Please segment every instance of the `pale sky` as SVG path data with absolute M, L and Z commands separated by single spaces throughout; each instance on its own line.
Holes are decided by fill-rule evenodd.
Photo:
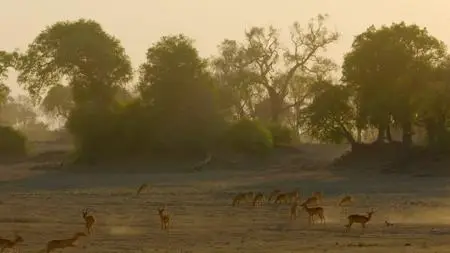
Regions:
M 206 57 L 217 53 L 218 44 L 225 38 L 242 40 L 245 29 L 254 26 L 273 25 L 282 30 L 283 36 L 287 36 L 289 26 L 295 21 L 305 24 L 311 18 L 320 13 L 330 15 L 328 22 L 329 27 L 341 33 L 341 39 L 326 54 L 340 64 L 344 53 L 349 50 L 354 36 L 362 32 L 369 26 L 373 24 L 377 26 L 403 21 L 428 28 L 430 33 L 450 46 L 450 14 L 450 0 L 444 0 L 277 0 L 126 0 L 2 0 L 0 20 L 0 50 L 12 50 L 16 48 L 23 50 L 46 26 L 62 20 L 75 20 L 80 18 L 93 19 L 100 23 L 106 31 L 120 39 L 135 67 L 144 61 L 147 48 L 164 35 L 183 33 L 194 39 L 201 55 Z M 9 83 L 14 92 L 19 92 L 12 75 Z

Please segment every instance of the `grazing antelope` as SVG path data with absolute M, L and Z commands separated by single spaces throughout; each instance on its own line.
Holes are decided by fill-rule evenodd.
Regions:
M 291 205 L 290 210 L 290 218 L 291 220 L 295 220 L 297 217 L 298 209 L 298 205 L 299 205 L 298 201 L 296 201 Z
M 272 191 L 269 195 L 268 201 L 271 202 L 273 198 L 275 198 L 279 193 L 280 195 L 281 191 L 277 189 L 276 189 Z
M 88 210 L 86 207 L 82 212 L 82 216 L 85 221 L 85 227 L 89 235 L 92 233 L 93 227 L 94 224 L 96 220 L 95 219 L 93 215 L 88 215 Z
M 317 196 L 314 196 L 310 197 L 304 201 L 302 205 L 310 205 L 315 204 L 316 206 L 318 202 L 318 198 Z
M 256 194 L 253 200 L 253 206 L 259 205 L 263 205 L 262 204 L 264 200 L 264 196 L 263 193 L 260 192 Z
M 245 194 L 245 198 L 246 200 L 251 202 L 251 200 L 252 202 L 255 196 L 255 193 L 251 191 L 250 191 L 246 193 L 243 194 Z
M 19 243 L 24 241 L 22 237 L 18 235 L 17 234 L 14 240 L 11 240 L 0 238 L 0 244 L 1 250 L 0 252 L 4 252 L 6 248 L 7 249 L 11 249 L 15 251 L 16 251 L 16 245 Z
M 161 230 L 167 230 L 169 228 L 170 216 L 166 213 L 164 212 L 166 211 L 164 207 L 162 208 L 158 208 L 159 217 L 160 217 L 161 226 Z
M 369 222 L 374 212 L 373 209 L 371 211 L 367 213 L 367 216 L 357 214 L 349 215 L 348 218 L 348 223 L 349 224 L 345 225 L 346 229 L 346 231 L 350 231 L 350 229 L 353 223 L 360 223 L 362 227 L 363 232 L 368 222 Z
M 282 193 L 278 194 L 274 202 L 276 204 L 280 204 L 283 203 L 281 202 L 288 203 L 288 194 L 286 193 Z
M 86 234 L 82 232 L 77 232 L 79 233 L 75 233 L 73 237 L 69 239 L 52 240 L 47 243 L 46 252 L 47 253 L 49 253 L 57 249 L 62 249 L 70 247 L 76 247 L 75 243 L 76 243 L 79 238 L 83 236 L 86 236 Z
M 141 185 L 138 189 L 136 193 L 136 196 L 138 196 L 141 192 L 147 188 L 148 188 L 148 184 L 145 183 Z
M 394 224 L 387 221 L 385 221 L 386 228 L 387 227 L 393 227 L 394 225 Z
M 309 224 L 314 224 L 314 216 L 319 216 L 320 219 L 322 223 L 325 223 L 324 210 L 322 207 L 313 207 L 309 208 L 304 202 L 301 206 L 302 206 L 304 210 L 308 213 L 309 217 Z
M 247 198 L 247 194 L 249 193 L 239 193 L 233 198 L 232 205 L 233 206 L 239 205 L 241 201 L 245 200 Z
M 353 200 L 352 196 L 348 195 L 347 195 L 343 197 L 338 204 L 338 206 L 341 206 L 345 204 L 349 204 L 353 202 Z

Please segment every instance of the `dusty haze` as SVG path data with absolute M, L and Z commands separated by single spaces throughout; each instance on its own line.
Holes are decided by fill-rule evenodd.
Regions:
M 118 37 L 122 42 L 135 67 L 144 61 L 146 49 L 163 35 L 178 33 L 183 33 L 195 39 L 197 47 L 203 56 L 215 55 L 217 46 L 223 38 L 242 39 L 244 30 L 252 26 L 271 25 L 283 29 L 283 35 L 287 35 L 287 29 L 295 20 L 304 23 L 319 13 L 326 13 L 330 15 L 329 24 L 342 34 L 340 41 L 329 49 L 328 53 L 336 62 L 341 63 L 343 54 L 349 50 L 354 36 L 362 32 L 371 24 L 379 25 L 402 21 L 427 27 L 432 34 L 450 45 L 450 34 L 447 29 L 450 18 L 447 11 L 450 7 L 450 2 L 443 0 L 418 1 L 402 0 L 357 1 L 349 0 L 285 0 L 281 1 L 255 0 L 240 1 L 236 0 L 221 1 L 215 0 L 150 0 L 109 1 L 67 0 L 62 1 L 46 0 L 2 1 L 3 12 L 0 18 L 0 33 L 1 41 L 0 50 L 24 49 L 44 27 L 62 20 L 74 20 L 80 18 L 94 19 L 100 23 L 106 31 Z M 15 83 L 15 75 L 11 75 L 10 83 L 14 93 L 21 91 Z

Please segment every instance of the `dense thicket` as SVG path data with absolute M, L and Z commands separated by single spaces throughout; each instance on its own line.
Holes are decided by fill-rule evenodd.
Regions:
M 327 16 L 319 15 L 304 25 L 295 22 L 290 28 L 288 44 L 280 40 L 280 31 L 273 27 L 254 27 L 247 30 L 243 42 L 225 38 L 218 46 L 218 54 L 208 60 L 200 57 L 192 39 L 181 34 L 163 37 L 148 48 L 145 61 L 138 69 L 138 84 L 131 83 L 133 73 L 129 58 L 119 40 L 106 32 L 96 21 L 82 19 L 70 22 L 59 22 L 44 29 L 23 53 L 0 51 L 0 101 L 3 111 L 14 103 L 9 100 L 9 88 L 2 82 L 6 77 L 8 68 L 15 68 L 19 73 L 18 81 L 38 106 L 49 116 L 60 121 L 66 121 L 66 127 L 74 137 L 80 155 L 88 159 L 167 153 L 193 154 L 228 149 L 238 152 L 266 153 L 279 144 L 288 144 L 305 136 L 324 142 L 346 142 L 357 148 L 362 143 L 400 142 L 405 149 L 420 142 L 435 150 L 444 151 L 450 148 L 449 120 L 450 116 L 450 58 L 445 44 L 432 36 L 425 28 L 396 22 L 389 26 L 371 27 L 354 38 L 351 51 L 345 54 L 341 77 L 336 79 L 337 64 L 325 56 L 325 50 L 339 39 L 339 34 L 326 27 Z M 20 125 L 18 121 L 9 125 Z

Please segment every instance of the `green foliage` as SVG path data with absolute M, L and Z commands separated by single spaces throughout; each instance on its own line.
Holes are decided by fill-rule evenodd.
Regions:
M 404 129 L 404 138 L 409 139 L 409 132 L 416 108 L 413 102 L 416 95 L 421 92 L 422 88 L 430 77 L 432 68 L 445 59 L 447 53 L 444 43 L 428 34 L 427 30 L 414 25 L 407 25 L 403 22 L 389 26 L 383 26 L 377 29 L 373 26 L 369 27 L 366 31 L 356 37 L 352 45 L 352 50 L 345 55 L 343 67 L 343 79 L 355 92 L 355 100 L 360 122 L 366 122 L 379 128 L 380 132 L 384 133 L 383 129 L 391 123 L 391 119 Z
M 204 150 L 213 140 L 218 133 L 223 122 L 221 114 L 217 90 L 213 79 L 207 69 L 207 62 L 199 57 L 197 50 L 193 47 L 192 40 L 182 35 L 164 37 L 148 49 L 146 62 L 140 68 L 140 76 L 139 89 L 144 105 L 149 105 L 154 123 L 153 129 L 162 150 Z
M 233 105 L 234 112 L 241 118 L 247 117 L 252 118 L 256 115 L 256 105 L 264 101 L 268 101 L 270 109 L 268 110 L 269 118 L 263 120 L 269 120 L 275 123 L 280 123 L 291 108 L 298 109 L 305 104 L 305 87 L 307 83 L 303 79 L 318 76 L 327 76 L 336 66 L 332 61 L 321 54 L 340 37 L 337 33 L 329 30 L 325 24 L 327 15 L 319 15 L 309 21 L 305 28 L 296 22 L 292 25 L 290 31 L 291 45 L 287 46 L 280 43 L 279 30 L 271 26 L 267 27 L 253 27 L 245 32 L 245 41 L 241 43 L 227 39 L 222 42 L 219 47 L 219 56 L 212 60 L 214 72 L 221 85 L 228 87 L 231 94 L 230 99 Z
M 303 123 L 309 134 L 313 137 L 319 140 L 329 142 L 340 143 L 345 140 L 350 143 L 356 143 L 352 135 L 355 126 L 354 119 L 354 112 L 350 102 L 351 93 L 347 86 L 335 85 L 328 81 L 320 81 L 315 84 L 313 92 L 314 96 L 313 100 L 304 110 L 303 119 Z
M 29 97 L 23 96 L 19 96 L 15 98 L 9 97 L 6 103 L 1 107 L 0 112 L 0 122 L 5 125 L 9 126 L 13 126 L 21 129 L 36 122 L 37 118 L 37 115 L 31 103 L 28 98 Z
M 111 100 L 112 87 L 120 86 L 131 80 L 132 70 L 130 61 L 119 41 L 105 32 L 99 24 L 91 20 L 80 19 L 74 22 L 58 22 L 42 31 L 29 46 L 25 54 L 21 56 L 18 66 L 20 73 L 18 80 L 33 97 L 39 99 L 43 91 L 61 82 L 63 78 L 69 81 L 69 86 L 71 86 L 75 103 L 96 102 L 101 101 L 108 104 Z
M 3 156 L 21 156 L 26 154 L 26 138 L 19 132 L 13 128 L 8 126 L 0 126 L 0 155 Z
M 223 138 L 224 141 L 229 147 L 238 152 L 242 152 L 252 154 L 266 154 L 273 149 L 273 141 L 272 136 L 270 132 L 263 124 L 258 121 L 254 120 L 243 119 L 231 125 L 224 135 Z
M 293 134 L 292 130 L 288 127 L 278 124 L 277 124 L 271 123 L 273 124 L 269 124 L 268 129 L 270 132 L 272 136 L 274 145 L 281 144 L 289 144 L 292 142 L 293 138 Z
M 71 87 L 58 84 L 50 88 L 43 100 L 41 105 L 45 113 L 50 116 L 54 117 L 58 117 L 67 118 L 70 112 L 74 107 L 74 103 L 72 95 Z

